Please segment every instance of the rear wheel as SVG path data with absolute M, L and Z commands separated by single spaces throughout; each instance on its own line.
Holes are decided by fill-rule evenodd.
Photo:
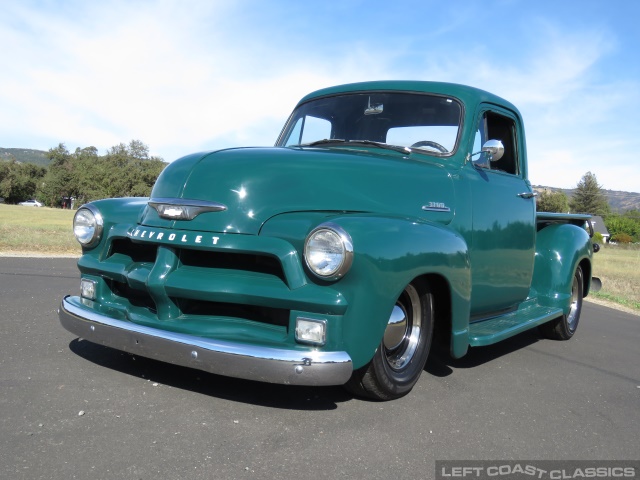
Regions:
M 346 387 L 351 393 L 379 400 L 390 400 L 406 395 L 417 382 L 424 367 L 429 353 L 433 332 L 433 297 L 426 282 L 414 282 L 406 287 L 396 302 L 389 319 L 381 342 L 373 358 L 369 364 L 355 372 Z
M 573 336 L 577 328 L 579 321 L 582 307 L 584 286 L 582 269 L 579 265 L 576 269 L 573 279 L 571 294 L 571 303 L 569 313 L 540 326 L 540 329 L 547 338 L 558 340 L 568 340 Z

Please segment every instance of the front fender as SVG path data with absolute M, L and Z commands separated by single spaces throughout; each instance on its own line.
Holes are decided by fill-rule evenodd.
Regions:
M 458 233 L 439 224 L 404 218 L 366 214 L 327 215 L 315 218 L 316 222 L 305 221 L 302 214 L 281 215 L 268 222 L 261 234 L 276 235 L 287 238 L 302 253 L 301 248 L 307 234 L 321 222 L 330 221 L 339 225 L 349 233 L 353 240 L 354 258 L 351 270 L 340 281 L 328 283 L 318 279 L 308 272 L 308 281 L 338 290 L 347 300 L 349 306 L 342 322 L 342 337 L 345 348 L 353 360 L 354 368 L 359 368 L 369 362 L 379 345 L 395 302 L 405 288 L 412 280 L 425 275 L 436 275 L 446 282 L 450 291 L 452 320 L 452 354 L 457 357 L 464 355 L 468 345 L 468 325 L 471 282 L 468 249 L 465 241 Z M 291 232 L 292 227 L 297 230 L 296 235 Z
M 128 197 L 124 198 L 118 198 L 98 200 L 89 203 L 97 208 L 100 212 L 104 221 L 102 238 L 96 246 L 89 249 L 83 247 L 83 254 L 91 253 L 97 255 L 105 250 L 105 240 L 107 236 L 107 232 L 114 226 L 122 223 L 134 225 L 139 222 L 148 202 L 149 198 L 143 197 Z
M 575 269 L 580 264 L 583 268 L 585 284 L 584 295 L 586 296 L 589 290 L 591 278 L 591 268 L 593 252 L 589 236 L 583 228 L 570 224 L 553 224 L 538 231 L 532 285 L 532 297 L 537 295 L 539 304 L 562 308 L 566 315 L 570 309 L 571 288 Z
M 350 215 L 331 220 L 343 227 L 352 236 L 355 253 L 353 271 L 345 277 L 343 287 L 349 289 L 348 302 L 354 308 L 349 312 L 354 314 L 344 321 L 344 337 L 350 342 L 349 349 L 358 350 L 358 358 L 363 357 L 368 362 L 379 345 L 395 302 L 407 285 L 416 278 L 426 275 L 437 275 L 447 283 L 451 300 L 452 354 L 457 357 L 462 356 L 466 351 L 468 344 L 467 336 L 470 305 L 471 277 L 467 243 L 458 233 L 440 224 L 416 221 L 404 218 L 382 217 L 371 215 Z M 435 298 L 435 302 L 448 300 Z

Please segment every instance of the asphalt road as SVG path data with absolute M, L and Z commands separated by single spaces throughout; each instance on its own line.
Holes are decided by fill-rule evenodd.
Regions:
M 136 357 L 78 339 L 60 327 L 56 311 L 63 294 L 78 292 L 79 277 L 73 259 L 0 258 L 0 305 L 2 309 L 0 343 L 0 477 L 4 479 L 242 479 L 433 478 L 435 460 L 458 459 L 566 459 L 636 460 L 640 459 L 640 317 L 585 302 L 578 334 L 567 343 L 542 339 L 534 330 L 498 345 L 473 349 L 465 358 L 455 361 L 442 357 L 432 357 L 419 383 L 409 395 L 393 402 L 379 403 L 355 399 L 338 387 L 309 388 L 279 386 L 226 378 Z

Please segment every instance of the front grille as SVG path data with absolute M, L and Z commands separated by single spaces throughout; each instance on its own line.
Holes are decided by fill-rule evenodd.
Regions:
M 181 312 L 186 315 L 202 316 L 209 317 L 215 316 L 242 319 L 288 328 L 289 317 L 290 311 L 285 309 L 247 305 L 202 301 L 176 298 L 172 300 L 178 305 Z
M 157 245 L 146 243 L 135 243 L 127 238 L 113 240 L 110 248 L 109 257 L 119 254 L 129 257 L 132 263 L 144 262 L 151 263 L 155 262 L 157 251 Z
M 286 283 L 285 275 L 280 262 L 276 257 L 260 254 L 239 253 L 176 248 L 175 250 L 180 260 L 180 265 L 206 268 L 229 269 L 260 273 L 272 275 Z M 129 258 L 132 263 L 154 263 L 157 255 L 157 245 L 148 243 L 136 243 L 127 238 L 113 240 L 108 257 L 116 255 L 123 255 Z
M 261 273 L 275 276 L 286 283 L 285 277 L 281 264 L 277 258 L 267 255 L 212 251 L 184 249 L 180 249 L 178 254 L 182 265 L 206 268 L 229 269 Z
M 144 279 L 153 271 L 158 253 L 158 245 L 148 242 L 135 242 L 127 238 L 119 238 L 112 241 L 107 261 L 111 259 L 119 264 L 126 263 L 126 275 L 131 277 L 130 284 L 112 279 L 106 282 L 113 295 L 126 300 L 134 307 L 143 307 L 155 316 L 158 310 L 154 300 L 146 288 Z M 249 272 L 277 277 L 286 285 L 286 279 L 281 263 L 277 257 L 265 254 L 245 253 L 203 250 L 171 247 L 178 259 L 177 270 L 186 267 L 196 267 L 200 270 L 211 269 L 211 275 L 215 275 L 215 271 L 230 270 Z M 192 317 L 213 318 L 218 317 L 240 319 L 281 327 L 288 328 L 290 311 L 286 309 L 251 305 L 237 304 L 171 297 L 170 301 L 175 304 L 182 315 Z M 166 296 L 163 302 L 169 300 Z
M 146 308 L 151 312 L 155 314 L 156 312 L 156 305 L 152 298 L 147 292 L 146 290 L 140 290 L 131 288 L 127 284 L 111 280 L 106 282 L 109 288 L 110 288 L 112 293 L 116 296 L 124 298 L 128 300 L 130 304 L 136 307 L 142 307 Z

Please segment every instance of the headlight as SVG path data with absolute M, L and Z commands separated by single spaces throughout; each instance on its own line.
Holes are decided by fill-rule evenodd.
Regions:
M 351 238 L 347 232 L 338 225 L 331 223 L 324 223 L 314 229 L 308 236 L 305 242 L 304 251 L 304 256 L 306 264 L 313 273 L 324 280 L 336 280 L 344 276 L 350 269 L 353 259 L 353 247 Z
M 100 240 L 103 228 L 103 220 L 99 210 L 94 206 L 89 204 L 83 206 L 78 209 L 74 217 L 73 224 L 73 228 L 75 236 L 78 242 L 84 247 L 90 248 L 96 245 Z

